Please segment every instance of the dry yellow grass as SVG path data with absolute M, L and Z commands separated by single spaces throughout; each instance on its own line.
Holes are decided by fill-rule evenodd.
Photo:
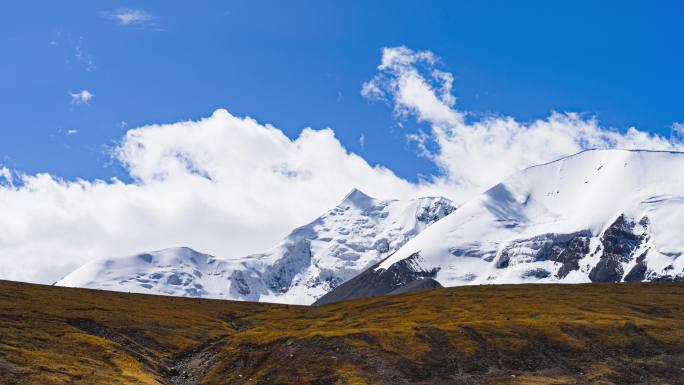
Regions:
M 251 384 L 302 383 L 333 384 L 384 383 L 388 384 L 445 383 L 569 384 L 580 383 L 684 383 L 684 283 L 584 285 L 539 285 L 487 286 L 440 289 L 404 295 L 372 298 L 328 305 L 321 308 L 152 296 L 55 287 L 0 281 L 0 379 L 6 383 L 29 384 L 138 384 L 247 383 Z

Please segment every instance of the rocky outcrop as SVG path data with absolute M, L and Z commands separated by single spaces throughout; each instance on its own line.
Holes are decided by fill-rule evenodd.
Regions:
M 344 283 L 317 300 L 313 305 L 321 305 L 340 301 L 388 294 L 413 282 L 434 278 L 439 269 L 432 269 L 426 270 L 421 265 L 421 258 L 418 252 L 412 256 L 392 265 L 389 269 L 378 269 L 381 262 L 373 266 L 354 278 Z M 407 291 L 413 291 L 421 286 L 419 285 L 408 286 Z
M 392 291 L 387 295 L 392 295 L 408 293 L 417 292 L 433 289 L 440 288 L 444 287 L 435 280 L 431 278 L 423 278 L 425 279 L 416 280 L 408 283 Z
M 568 234 L 545 234 L 525 239 L 513 241 L 503 248 L 496 264 L 497 268 L 503 269 L 508 267 L 511 263 L 515 264 L 538 261 L 554 261 L 562 264 L 556 276 L 562 279 L 571 271 L 579 269 L 579 265 L 578 261 L 586 255 L 589 251 L 589 241 L 592 234 L 588 231 L 580 231 Z M 532 276 L 540 278 L 540 273 L 527 276 Z M 541 274 L 545 278 L 549 275 Z
M 73 272 L 56 284 L 61 285 L 156 294 L 304 304 L 310 303 L 394 252 L 431 225 L 456 210 L 454 203 L 443 197 L 427 197 L 405 201 L 375 199 L 354 188 L 340 203 L 311 222 L 295 229 L 280 242 L 265 252 L 251 255 L 241 258 L 219 259 L 188 248 L 174 248 L 124 257 L 94 261 Z
M 589 277 L 592 282 L 619 282 L 623 279 L 624 271 L 623 264 L 629 262 L 633 257 L 634 252 L 647 237 L 645 232 L 641 235 L 636 235 L 634 231 L 636 223 L 629 219 L 623 214 L 618 217 L 605 231 L 600 239 L 602 254 L 600 260 L 592 269 L 589 273 Z M 647 227 L 649 222 L 646 216 L 638 223 L 642 226 Z M 634 280 L 639 277 L 639 267 L 630 278 Z
M 456 210 L 456 206 L 449 200 L 445 198 L 435 198 L 435 200 L 428 205 L 425 205 L 421 207 L 420 211 L 416 217 L 418 221 L 428 225 L 432 224 L 443 218 L 451 213 Z

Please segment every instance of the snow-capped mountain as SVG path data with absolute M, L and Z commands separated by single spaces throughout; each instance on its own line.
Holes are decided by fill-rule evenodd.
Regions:
M 231 260 L 221 259 L 186 248 L 174 248 L 120 258 L 98 260 L 84 265 L 56 283 L 57 285 L 143 293 L 301 304 L 309 304 L 332 289 L 388 256 L 429 226 L 455 210 L 453 203 L 446 198 L 430 197 L 407 201 L 392 200 L 386 201 L 374 199 L 354 188 L 340 204 L 312 222 L 296 229 L 277 245 L 264 253 Z
M 389 257 L 319 300 L 318 304 L 363 296 L 387 294 L 412 281 L 430 278 L 445 286 L 538 282 L 609 282 L 684 279 L 684 153 L 616 150 L 590 150 L 549 163 L 525 169 L 464 204 L 455 212 L 417 236 Z

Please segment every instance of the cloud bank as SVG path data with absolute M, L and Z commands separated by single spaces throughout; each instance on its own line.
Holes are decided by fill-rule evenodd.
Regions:
M 252 119 L 235 117 L 224 110 L 217 110 L 211 117 L 201 120 L 149 126 L 129 130 L 113 154 L 128 170 L 133 182 L 88 180 L 66 181 L 47 174 L 20 175 L 3 167 L 0 172 L 0 278 L 51 283 L 80 265 L 94 258 L 126 255 L 143 251 L 185 245 L 223 257 L 239 257 L 269 248 L 294 227 L 306 223 L 333 206 L 354 186 L 376 196 L 408 198 L 419 194 L 418 188 L 383 167 L 369 165 L 364 159 L 347 151 L 336 138 L 332 130 L 304 129 L 294 141 L 272 126 L 261 124 Z
M 551 113 L 548 118 L 527 123 L 505 116 L 491 116 L 475 121 L 468 121 L 466 112 L 458 110 L 455 98 L 452 93 L 453 75 L 439 69 L 439 58 L 429 51 L 415 51 L 403 46 L 390 48 L 384 48 L 377 75 L 363 85 L 360 93 L 370 100 L 378 100 L 390 103 L 399 119 L 413 118 L 430 126 L 430 133 L 413 133 L 408 136 L 418 143 L 423 155 L 435 162 L 442 172 L 431 182 L 461 197 L 467 197 L 499 181 L 516 171 L 532 165 L 546 162 L 590 148 L 611 148 L 665 150 L 683 150 L 682 141 L 675 141 L 632 128 L 622 132 L 601 127 L 595 118 L 586 119 L 576 113 Z
M 460 202 L 523 167 L 547 161 L 590 147 L 611 147 L 664 149 L 681 148 L 667 140 L 632 128 L 623 133 L 601 128 L 596 120 L 569 113 L 553 113 L 546 119 L 524 124 L 510 117 L 491 117 L 468 122 L 466 112 L 460 111 L 452 93 L 453 75 L 439 69 L 439 58 L 430 52 L 398 47 L 384 49 L 377 75 L 363 85 L 362 93 L 365 97 L 390 103 L 398 119 L 415 119 L 430 126 L 429 132 L 406 133 L 421 146 L 421 154 L 435 162 L 440 172 L 417 183 L 410 183 L 383 166 L 374 166 L 344 148 L 331 129 L 315 130 L 306 127 L 294 140 L 275 127 L 219 110 L 206 119 L 140 127 L 128 131 L 111 155 L 126 168 L 131 180 L 83 180 L 67 181 L 48 174 L 25 175 L 0 166 L 0 278 L 35 282 L 52 283 L 89 260 L 177 246 L 187 246 L 225 258 L 237 258 L 267 249 L 295 227 L 311 220 L 340 201 L 353 186 L 380 198 L 406 198 L 442 194 Z

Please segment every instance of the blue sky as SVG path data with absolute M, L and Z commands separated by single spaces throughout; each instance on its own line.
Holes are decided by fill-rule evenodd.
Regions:
M 250 116 L 279 128 L 294 139 L 304 127 L 332 127 L 344 146 L 374 164 L 382 164 L 408 180 L 435 172 L 435 163 L 416 155 L 417 149 L 405 137 L 426 123 L 404 120 L 401 128 L 389 105 L 370 101 L 360 95 L 361 85 L 375 75 L 382 47 L 405 45 L 416 50 L 430 50 L 441 58 L 441 68 L 453 74 L 457 106 L 475 117 L 489 113 L 511 115 L 523 122 L 546 117 L 550 111 L 576 111 L 598 116 L 603 125 L 623 130 L 631 126 L 667 136 L 673 122 L 684 121 L 684 47 L 683 3 L 662 1 L 656 6 L 621 1 L 589 2 L 426 1 L 331 2 L 205 1 L 124 2 L 114 1 L 24 1 L 4 6 L 0 21 L 0 100 L 1 164 L 30 174 L 45 171 L 67 178 L 126 178 L 126 173 L 107 153 L 128 129 L 151 123 L 169 123 L 208 116 L 217 108 L 226 108 L 236 116 Z M 141 11 L 148 19 L 124 25 L 112 15 L 123 8 Z M 87 103 L 73 104 L 71 94 L 86 90 L 94 95 Z

